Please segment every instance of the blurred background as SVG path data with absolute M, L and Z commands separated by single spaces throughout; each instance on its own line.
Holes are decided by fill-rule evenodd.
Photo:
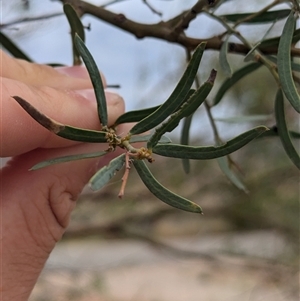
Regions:
M 232 155 L 241 173 L 246 192 L 233 186 L 224 175 L 215 160 L 192 162 L 190 174 L 185 175 L 180 160 L 157 157 L 151 168 L 154 175 L 168 188 L 198 203 L 203 208 L 204 217 L 174 209 L 162 203 L 150 194 L 132 169 L 125 196 L 121 201 L 117 196 L 121 182 L 122 172 L 115 177 L 109 185 L 99 192 L 93 193 L 87 189 L 83 193 L 73 214 L 70 227 L 51 256 L 29 301 L 79 300 L 104 301 L 227 300 L 250 300 L 256 301 L 299 300 L 299 174 L 285 154 L 277 136 L 256 140 Z M 108 84 L 121 86 L 116 91 L 125 98 L 127 110 L 144 108 L 162 103 L 172 92 L 186 65 L 186 50 L 180 46 L 151 38 L 139 40 L 130 34 L 86 14 L 82 19 L 83 24 L 91 29 L 86 31 L 86 44 L 93 55 L 100 70 L 105 74 Z M 72 50 L 69 25 L 63 13 L 61 2 L 46 0 L 1 0 L 1 31 L 11 39 L 35 62 L 72 65 Z M 276 90 L 276 83 L 265 69 L 261 68 L 238 82 L 225 96 L 225 100 L 211 110 L 221 137 L 226 140 L 259 124 L 270 126 L 275 125 L 273 107 Z M 159 14 L 155 13 L 141 0 L 107 1 L 88 1 L 96 5 L 107 5 L 106 8 L 137 22 L 152 24 L 172 18 L 193 5 L 197 1 L 163 0 L 147 1 Z M 193 121 L 190 144 L 214 145 L 213 133 L 205 110 L 200 108 Z M 208 38 L 222 32 L 223 28 L 219 23 L 202 15 L 193 22 L 185 34 L 193 37 Z M 207 50 L 200 66 L 199 77 L 204 82 L 212 68 L 219 70 L 216 87 L 220 86 L 225 77 L 218 63 L 219 52 Z M 243 1 L 231 0 L 219 8 L 218 14 L 255 11 L 273 1 Z M 239 30 L 254 44 L 269 30 L 269 25 L 240 26 Z M 224 122 L 224 118 L 251 114 L 261 115 L 258 121 Z M 289 128 L 299 131 L 299 121 L 293 112 L 287 109 Z M 268 34 L 268 38 L 280 35 L 285 20 L 277 21 Z M 242 56 L 229 54 L 229 61 L 235 71 L 243 60 Z M 170 135 L 174 142 L 179 141 L 180 127 Z M 213 98 L 216 88 L 208 98 Z M 275 9 L 285 7 L 284 3 Z

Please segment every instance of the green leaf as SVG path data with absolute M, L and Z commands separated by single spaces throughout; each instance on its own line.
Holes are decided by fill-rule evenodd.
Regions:
M 148 168 L 145 162 L 141 160 L 133 160 L 133 163 L 140 177 L 149 191 L 159 199 L 165 203 L 173 207 L 186 211 L 198 213 L 202 213 L 201 207 L 194 203 L 172 192 L 160 184 L 154 177 Z
M 61 128 L 55 134 L 61 137 L 71 140 L 83 142 L 98 143 L 106 143 L 107 141 L 107 133 L 102 131 L 88 130 L 69 126 L 65 125 L 60 125 Z
M 0 42 L 3 47 L 8 51 L 16 58 L 22 59 L 28 61 L 28 62 L 32 62 L 32 61 L 20 48 L 7 37 L 4 33 L 0 31 Z
M 232 184 L 234 184 L 238 189 L 242 190 L 246 193 L 248 193 L 248 190 L 244 184 L 235 172 L 232 170 L 228 156 L 224 156 L 224 157 L 217 158 L 217 161 L 221 170 L 225 174 Z
M 153 133 L 146 135 L 139 135 L 130 137 L 130 138 L 129 142 L 131 143 L 142 142 L 146 142 L 152 137 Z M 171 139 L 166 136 L 162 136 L 158 143 L 170 143 L 172 142 Z
M 192 114 L 189 116 L 184 118 L 184 120 L 181 135 L 181 139 L 180 143 L 184 145 L 188 145 L 189 143 L 189 134 L 193 116 L 195 115 L 193 114 Z M 190 171 L 190 160 L 188 159 L 183 158 L 182 161 L 183 168 L 186 174 L 188 174 Z M 160 141 L 159 142 L 160 144 Z
M 189 145 L 189 134 L 193 116 L 195 115 L 193 114 L 192 114 L 184 119 L 184 123 L 182 128 L 181 139 L 180 143 L 183 145 Z M 189 159 L 183 158 L 182 161 L 183 168 L 186 174 L 188 174 L 190 171 L 190 161 Z
M 272 11 L 265 12 L 259 15 L 247 20 L 243 23 L 247 24 L 256 23 L 263 23 L 272 22 L 285 18 L 289 15 L 290 11 L 291 10 L 285 9 L 284 10 L 280 10 Z M 253 12 L 253 13 L 230 14 L 219 16 L 224 19 L 226 20 L 224 21 L 230 22 L 234 22 L 232 23 L 238 22 L 255 14 L 257 12 Z
M 276 37 L 264 40 L 265 41 L 262 41 L 259 47 L 260 50 L 264 51 L 266 49 L 274 47 L 278 47 L 279 42 L 280 40 L 280 36 L 278 37 Z M 297 43 L 300 39 L 300 28 L 296 30 L 295 30 L 293 35 L 292 42 L 293 44 Z
M 87 48 L 84 43 L 78 35 L 79 34 L 75 34 L 75 45 L 83 60 L 89 73 L 94 89 L 97 102 L 98 110 L 98 114 L 100 121 L 103 126 L 107 126 L 108 121 L 107 112 L 106 98 L 105 97 L 104 89 L 100 73 L 94 60 L 91 54 Z
M 291 62 L 291 68 L 293 71 L 300 72 L 300 64 L 296 63 L 292 61 Z M 267 56 L 267 57 L 269 60 L 277 65 L 277 57 L 273 56 Z
M 274 127 L 270 127 L 270 130 L 264 133 L 260 136 L 258 138 L 272 137 L 276 137 L 279 136 L 278 132 L 278 127 L 276 126 L 272 126 Z M 289 134 L 291 138 L 298 139 L 300 139 L 300 133 L 295 131 L 289 130 Z
M 300 133 L 298 132 L 293 131 L 289 131 L 289 134 L 291 138 L 300 139 Z
M 153 149 L 153 153 L 155 153 L 162 156 L 178 158 L 186 158 L 190 159 L 203 160 L 214 159 L 220 157 L 225 156 L 241 148 L 260 135 L 269 129 L 264 126 L 258 126 L 230 140 L 224 144 L 220 146 L 214 146 L 198 147 L 190 146 L 175 144 L 160 144 L 156 145 Z
M 114 125 L 115 126 L 119 125 L 120 124 L 125 123 L 138 122 L 154 112 L 155 111 L 161 106 L 159 105 L 157 106 L 148 108 L 140 110 L 135 110 L 128 112 L 124 113 L 123 115 L 119 116 Z
M 300 40 L 300 28 L 299 28 L 295 30 L 293 36 L 292 43 L 295 44 Z
M 63 163 L 72 161 L 86 159 L 100 157 L 105 155 L 109 152 L 105 151 L 101 151 L 92 153 L 85 154 L 81 154 L 65 156 L 51 159 L 40 162 L 33 166 L 30 170 L 37 170 L 51 165 Z
M 130 130 L 129 134 L 133 135 L 142 133 L 147 131 L 153 128 L 162 122 L 181 106 L 185 99 L 193 83 L 195 77 L 197 73 L 200 62 L 206 45 L 206 43 L 201 43 L 196 49 L 182 77 L 174 90 L 168 99 L 155 111 L 151 114 L 146 117 L 139 122 Z
M 73 7 L 73 6 L 67 3 L 63 5 L 64 12 L 67 18 L 71 28 L 71 33 L 73 49 L 73 65 L 81 65 L 81 62 L 80 55 L 75 45 L 75 33 L 77 33 L 82 40 L 83 41 L 85 41 L 85 35 L 84 28 L 80 19 L 77 13 Z
M 111 179 L 116 173 L 118 171 L 122 168 L 125 163 L 125 154 L 123 154 L 110 161 L 110 163 L 102 168 L 90 179 L 89 184 L 92 190 L 97 191 L 95 190 L 99 190 L 105 186 Z
M 289 16 L 285 24 L 280 40 L 278 50 L 278 72 L 281 85 L 283 91 L 286 97 L 291 104 L 298 113 L 300 113 L 300 97 L 297 91 L 295 84 L 293 80 L 291 65 L 291 46 L 293 34 L 294 33 L 297 16 L 292 11 Z
M 228 56 L 228 44 L 229 36 L 228 36 L 223 43 L 220 50 L 219 55 L 219 62 L 222 69 L 225 74 L 226 77 L 230 78 L 232 75 L 232 70 L 230 64 L 229 65 L 227 54 Z
M 125 113 L 118 118 L 115 123 L 114 126 L 115 127 L 120 124 L 125 123 L 138 122 L 145 118 L 149 115 L 156 111 L 161 105 L 159 105 L 157 106 L 139 110 L 135 110 L 128 112 Z M 186 97 L 185 96 L 185 100 L 189 98 L 189 96 L 193 94 L 195 91 L 194 89 L 190 89 Z
M 276 96 L 275 103 L 275 114 L 278 131 L 279 136 L 281 140 L 283 146 L 288 156 L 298 169 L 300 169 L 300 158 L 293 144 L 292 143 L 288 129 L 286 124 L 283 98 L 283 94 L 281 90 L 282 89 L 279 89 Z
M 62 124 L 48 117 L 40 112 L 29 103 L 25 100 L 17 96 L 12 96 L 26 112 L 41 125 L 50 131 L 59 136 L 67 139 L 72 140 L 84 142 L 89 142 L 98 143 L 107 142 L 107 133 L 100 131 L 88 130 L 70 126 Z
M 269 115 L 247 115 L 249 116 L 243 115 L 245 116 L 238 116 L 222 118 L 214 118 L 215 121 L 217 121 L 229 123 L 239 123 L 250 122 L 254 122 L 270 120 L 270 118 L 273 116 Z
M 234 72 L 231 78 L 225 80 L 219 89 L 216 95 L 214 100 L 213 105 L 217 105 L 221 100 L 225 93 L 236 83 L 242 78 L 248 74 L 249 74 L 257 69 L 262 66 L 262 64 L 258 62 L 257 62 L 246 65 L 245 67 L 244 67 Z
M 216 71 L 212 69 L 209 79 L 196 91 L 194 93 L 182 106 L 179 110 L 172 114 L 169 119 L 156 129 L 154 134 L 149 140 L 147 144 L 147 149 L 152 149 L 157 143 L 162 135 L 167 132 L 171 132 L 175 128 L 177 127 L 181 119 L 187 117 L 195 112 L 198 108 L 206 99 L 213 86 L 216 76 Z
M 244 62 L 249 62 L 247 61 L 255 60 L 255 53 L 254 53 L 256 50 L 266 38 L 269 34 L 272 29 L 276 23 L 277 22 L 273 22 L 272 24 L 266 32 L 261 40 L 254 45 L 246 55 L 244 59 Z

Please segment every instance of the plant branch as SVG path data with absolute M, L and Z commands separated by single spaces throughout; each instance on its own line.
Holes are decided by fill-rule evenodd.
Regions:
M 147 0 L 142 0 L 142 1 L 153 13 L 159 15 L 157 16 L 162 16 L 162 13 L 158 11 L 152 6 L 149 4 Z
M 192 38 L 187 36 L 183 33 L 177 34 L 174 30 L 174 23 L 182 18 L 182 14 L 166 22 L 162 21 L 154 24 L 144 24 L 132 21 L 123 14 L 117 14 L 105 9 L 105 8 L 94 5 L 81 0 L 59 0 L 64 3 L 70 3 L 78 11 L 80 16 L 85 14 L 89 14 L 100 19 L 125 31 L 133 34 L 136 38 L 141 39 L 147 37 L 152 37 L 169 42 L 178 44 L 190 50 L 194 49 L 202 42 L 207 42 L 206 49 L 217 50 L 221 49 L 223 42 L 219 36 L 214 36 L 208 39 Z M 242 54 L 247 54 L 250 50 L 247 46 L 237 43 L 229 43 L 229 51 L 233 53 Z M 277 48 L 275 45 L 261 50 L 265 54 L 277 54 Z M 294 47 L 290 50 L 293 56 L 300 56 L 300 49 Z
M 54 13 L 47 15 L 43 15 L 36 17 L 24 18 L 13 21 L 8 23 L 2 24 L 0 24 L 0 29 L 2 29 L 13 26 L 14 25 L 27 22 L 42 21 L 40 20 L 44 21 L 46 19 L 55 18 L 53 17 L 63 16 L 64 14 L 65 13 L 57 12 L 59 13 Z
M 207 7 L 211 7 L 215 6 L 218 2 L 219 1 L 211 1 L 203 0 L 199 0 L 191 9 L 183 13 L 181 18 L 177 25 L 175 26 L 174 31 L 175 32 L 180 33 L 187 29 L 191 21 L 195 19 L 199 13 L 200 14 L 203 10 L 203 9 Z
M 283 1 L 281 0 L 275 0 L 275 1 L 271 3 L 259 11 L 248 16 L 240 20 L 235 23 L 233 28 L 235 28 L 242 23 L 249 21 L 256 17 L 257 17 L 265 12 L 266 12 L 273 7 L 281 3 Z
M 213 14 L 208 11 L 205 11 L 208 15 L 221 23 L 226 29 L 228 34 L 232 34 L 236 36 L 249 50 L 249 52 L 253 49 L 254 49 L 253 53 L 255 61 L 259 61 L 267 67 L 274 78 L 279 85 L 279 78 L 278 73 L 275 67 L 274 63 L 273 63 L 262 54 L 260 50 L 256 48 L 242 35 L 234 27 L 230 27 L 223 19 Z M 224 36 L 224 35 L 225 34 L 221 35 Z

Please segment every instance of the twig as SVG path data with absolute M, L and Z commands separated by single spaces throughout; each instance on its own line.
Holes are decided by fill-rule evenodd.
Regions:
M 226 28 L 227 32 L 227 33 L 235 35 L 248 49 L 248 52 L 253 49 L 254 49 L 253 54 L 255 58 L 256 61 L 259 61 L 267 67 L 274 78 L 278 84 L 279 86 L 280 84 L 278 73 L 273 62 L 272 62 L 267 58 L 263 55 L 259 48 L 254 48 L 254 47 L 244 36 L 240 34 L 241 33 L 233 28 L 235 27 L 230 27 L 223 19 L 213 14 L 208 11 L 205 11 L 209 16 L 213 18 L 219 22 Z
M 117 3 L 124 1 L 127 1 L 125 0 L 113 0 L 107 3 L 102 5 L 102 7 L 106 7 L 114 4 Z
M 234 24 L 233 28 L 235 28 L 239 25 L 244 22 L 249 21 L 256 17 L 257 17 L 270 9 L 275 6 L 282 2 L 281 0 L 275 0 L 275 1 L 271 3 L 259 11 L 248 16 L 242 19 L 241 19 Z
M 203 0 L 199 0 L 191 9 L 184 13 L 182 17 L 176 26 L 175 25 L 174 32 L 175 32 L 179 33 L 188 28 L 189 25 L 191 21 L 195 19 L 197 16 L 199 14 L 204 10 L 202 9 L 208 6 L 211 7 L 215 6 L 218 2 L 219 1 L 211 1 Z
M 28 22 L 39 21 L 56 17 L 64 15 L 64 13 L 58 12 L 60 13 L 55 13 L 47 15 L 37 16 L 39 17 L 23 18 L 18 20 L 3 24 L 0 24 L 0 29 L 6 28 L 17 24 Z
M 118 195 L 119 198 L 122 198 L 124 196 L 125 190 L 126 185 L 128 180 L 129 172 L 131 168 L 130 165 L 129 153 L 127 150 L 125 157 L 125 172 L 122 178 L 122 183 L 120 191 Z
M 159 15 L 161 17 L 163 14 L 155 9 L 152 5 L 149 4 L 147 0 L 142 0 L 143 3 L 155 14 Z

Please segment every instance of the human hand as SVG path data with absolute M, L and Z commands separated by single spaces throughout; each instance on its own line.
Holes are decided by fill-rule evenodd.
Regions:
M 3 301 L 17 301 L 27 300 L 48 257 L 55 245 L 61 238 L 68 224 L 71 211 L 75 206 L 78 195 L 94 172 L 108 162 L 108 158 L 81 160 L 52 166 L 36 171 L 27 171 L 30 167 L 39 162 L 50 158 L 79 153 L 85 153 L 97 151 L 106 148 L 101 144 L 89 144 L 72 141 L 61 138 L 48 131 L 31 118 L 10 96 L 17 95 L 25 99 L 42 112 L 52 118 L 65 124 L 99 131 L 100 127 L 94 94 L 86 69 L 78 66 L 58 69 L 14 59 L 0 51 L 2 61 L 1 80 L 1 104 L 0 151 L 1 157 L 13 157 L 11 161 L 1 170 L 0 181 L 1 246 L 0 265 L 2 269 L 1 273 L 0 296 Z M 113 123 L 124 111 L 124 103 L 121 97 L 115 94 L 106 92 L 109 124 Z

